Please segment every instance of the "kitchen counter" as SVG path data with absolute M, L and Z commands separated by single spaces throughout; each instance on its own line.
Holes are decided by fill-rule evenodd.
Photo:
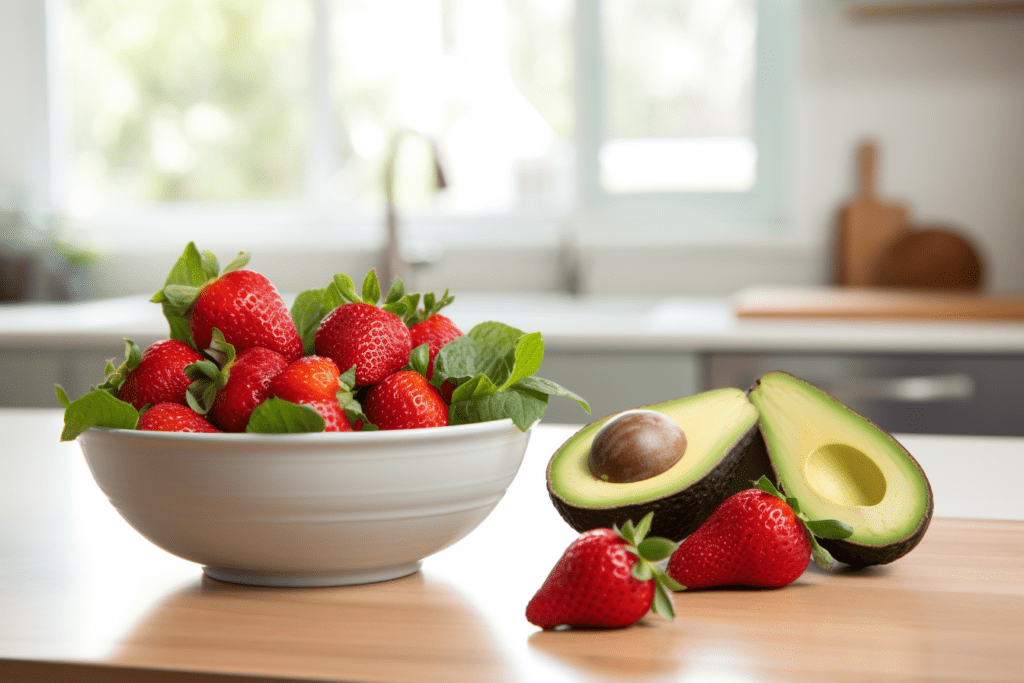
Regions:
M 738 316 L 729 298 L 669 298 L 658 300 L 627 298 L 573 298 L 561 295 L 459 295 L 445 311 L 464 331 L 485 320 L 499 320 L 529 332 L 541 331 L 547 348 L 541 374 L 590 400 L 594 417 L 727 385 L 747 389 L 762 373 L 780 368 L 809 380 L 891 431 L 1024 436 L 1024 424 L 1013 412 L 1024 380 L 1024 322 L 979 320 L 901 320 L 754 318 Z M 0 407 L 55 407 L 52 385 L 61 384 L 74 398 L 101 381 L 106 360 L 121 357 L 125 337 L 144 347 L 168 334 L 160 307 L 143 296 L 68 304 L 0 305 Z M 572 401 L 554 400 L 547 413 L 548 421 L 566 423 L 589 421 L 587 415 Z
M 549 455 L 575 430 L 574 425 L 539 425 L 515 482 L 492 515 L 466 539 L 424 561 L 421 572 L 395 581 L 363 586 L 308 589 L 251 588 L 205 578 L 199 567 L 156 549 L 123 522 L 93 482 L 77 444 L 57 442 L 62 418 L 57 410 L 0 409 L 0 431 L 6 439 L 0 463 L 0 681 L 173 681 L 186 671 L 199 683 L 289 680 L 316 681 L 746 681 L 1019 681 L 1024 625 L 1024 504 L 1015 483 L 1024 480 L 1024 438 L 899 435 L 927 472 L 935 492 L 936 518 L 920 546 L 893 565 L 827 574 L 812 566 L 795 584 L 779 590 L 708 590 L 674 595 L 677 618 L 670 623 L 652 615 L 628 629 L 544 632 L 530 625 L 522 615 L 526 604 L 575 533 L 562 522 L 546 497 L 542 474 Z
M 851 352 L 891 351 L 981 353 L 1024 353 L 1024 321 L 998 321 L 745 319 L 737 316 L 729 298 L 670 298 L 646 301 L 633 298 L 574 298 L 558 295 L 514 295 L 462 294 L 444 312 L 465 330 L 485 320 L 499 320 L 527 331 L 541 331 L 549 349 L 587 349 L 649 351 L 758 350 L 819 350 Z M 148 297 L 127 297 L 67 304 L 25 304 L 0 306 L 0 349 L 18 347 L 94 348 L 118 351 L 127 337 L 142 345 L 167 337 L 167 326 L 159 306 L 148 301 Z

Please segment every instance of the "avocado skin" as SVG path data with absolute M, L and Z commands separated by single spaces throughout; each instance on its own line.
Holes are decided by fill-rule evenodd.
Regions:
M 737 476 L 748 470 L 744 466 L 748 458 L 761 448 L 758 425 L 757 421 L 728 450 L 726 455 L 704 477 L 671 494 L 639 503 L 603 508 L 593 508 L 571 505 L 557 495 L 552 488 L 550 476 L 547 476 L 549 497 L 557 511 L 572 528 L 581 533 L 596 528 L 610 528 L 614 525 L 622 526 L 628 519 L 637 524 L 648 512 L 654 512 L 650 534 L 664 537 L 678 542 L 696 530 L 725 499 L 738 488 Z M 548 468 L 557 456 L 557 451 Z
M 933 516 L 934 502 L 930 483 L 919 463 L 898 441 L 874 422 L 851 408 L 826 392 L 816 387 L 818 391 L 832 399 L 846 410 L 862 418 L 881 433 L 894 441 L 918 471 L 924 481 L 927 492 L 927 502 L 924 515 L 913 532 L 904 538 L 884 545 L 872 545 L 841 539 L 817 539 L 819 544 L 831 554 L 836 561 L 846 564 L 855 569 L 860 569 L 874 565 L 887 564 L 901 558 L 915 548 L 923 538 Z M 767 463 L 771 470 L 768 476 L 777 487 L 779 475 L 763 432 L 760 428 L 760 419 L 757 440 L 761 442 L 759 447 L 767 456 Z M 747 393 L 756 388 L 761 383 L 759 378 Z M 780 489 L 788 495 L 783 481 Z

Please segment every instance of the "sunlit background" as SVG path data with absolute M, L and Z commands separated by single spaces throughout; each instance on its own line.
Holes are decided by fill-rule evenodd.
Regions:
M 178 1 L 68 0 L 64 62 L 72 137 L 65 203 L 72 217 L 87 218 L 112 208 L 151 203 L 292 200 L 332 201 L 355 210 L 374 210 L 381 202 L 380 168 L 391 137 L 400 130 L 417 131 L 438 141 L 450 184 L 440 201 L 454 214 L 501 213 L 527 207 L 561 207 L 571 200 L 572 137 L 574 132 L 573 3 L 569 0 L 456 0 Z M 690 191 L 744 191 L 754 185 L 756 150 L 752 136 L 756 17 L 752 0 L 645 1 L 608 3 L 601 24 L 606 74 L 603 114 L 607 139 L 600 148 L 601 184 L 611 192 Z M 431 193 L 422 149 L 401 166 L 407 201 L 413 203 Z

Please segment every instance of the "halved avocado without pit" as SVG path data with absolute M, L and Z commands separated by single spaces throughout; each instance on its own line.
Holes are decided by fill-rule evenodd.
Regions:
M 678 541 L 692 533 L 726 497 L 737 490 L 735 482 L 749 448 L 758 432 L 758 412 L 741 389 L 725 388 L 643 407 L 640 411 L 653 411 L 670 417 L 681 429 L 686 441 L 682 454 L 664 471 L 636 481 L 615 482 L 592 471 L 590 466 L 591 446 L 605 424 L 624 414 L 618 413 L 589 424 L 566 441 L 552 456 L 547 469 L 547 487 L 552 502 L 565 521 L 578 531 L 622 525 L 629 519 L 635 523 L 649 512 L 654 512 L 651 534 Z
M 855 531 L 847 540 L 819 540 L 836 560 L 857 567 L 889 563 L 908 553 L 921 541 L 933 514 L 933 498 L 930 484 L 920 465 L 894 437 L 835 398 L 807 382 L 784 372 L 773 372 L 761 377 L 749 391 L 749 400 L 760 412 L 760 430 L 775 480 L 786 495 L 796 497 L 803 512 L 813 519 L 836 519 L 849 525 Z

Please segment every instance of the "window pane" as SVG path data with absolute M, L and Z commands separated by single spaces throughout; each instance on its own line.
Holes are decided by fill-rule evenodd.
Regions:
M 610 192 L 746 190 L 753 186 L 756 150 L 752 142 L 756 20 L 754 0 L 616 0 L 602 4 L 602 34 L 605 62 L 605 139 L 601 152 L 601 177 L 604 188 Z
M 572 85 L 571 0 L 334 0 L 330 5 L 331 23 L 332 75 L 339 132 L 337 153 L 339 169 L 333 184 L 339 198 L 375 206 L 381 201 L 381 168 L 386 152 L 398 131 L 415 131 L 438 144 L 448 186 L 440 199 L 447 210 L 462 214 L 505 211 L 533 202 L 554 202 L 570 181 L 559 165 L 567 158 L 572 116 Z M 426 203 L 432 195 L 433 175 L 427 146 L 403 143 L 396 176 L 396 192 L 405 206 Z
M 290 0 L 148 0 L 142 3 L 123 0 L 70 0 L 68 65 L 74 141 L 68 206 L 74 214 L 87 215 L 107 207 L 145 202 L 276 199 L 300 197 L 304 186 L 303 170 L 308 134 L 309 37 L 312 17 L 307 3 Z

